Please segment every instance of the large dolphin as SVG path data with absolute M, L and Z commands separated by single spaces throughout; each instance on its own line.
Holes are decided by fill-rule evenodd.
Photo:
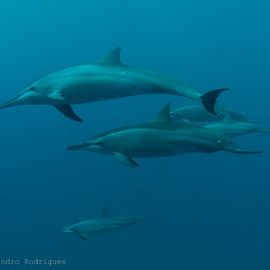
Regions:
M 213 90 L 203 94 L 199 92 L 179 81 L 161 74 L 128 66 L 122 64 L 120 58 L 120 48 L 115 48 L 101 60 L 97 64 L 76 66 L 58 71 L 41 78 L 35 81 L 31 84 L 20 94 L 16 97 L 0 105 L 0 109 L 18 105 L 52 105 L 66 116 L 75 121 L 82 122 L 82 119 L 76 115 L 71 106 L 77 104 L 87 103 L 117 98 L 131 96 L 149 94 L 170 94 L 182 96 L 195 100 L 200 100 L 204 106 L 206 110 L 215 115 L 214 109 L 216 100 L 219 94 L 229 88 Z
M 132 216 L 110 217 L 106 208 L 104 207 L 97 218 L 87 220 L 68 226 L 63 227 L 60 232 L 67 233 L 71 233 L 77 235 L 82 239 L 87 240 L 91 236 L 103 234 L 112 232 L 135 224 L 141 222 L 145 220 L 145 218 L 134 216 Z
M 247 121 L 243 113 L 233 112 L 232 110 L 220 107 L 215 108 L 216 114 L 212 114 L 208 112 L 200 105 L 189 105 L 187 106 L 180 107 L 172 110 L 172 114 L 175 118 L 180 120 L 185 119 L 186 119 L 193 122 L 208 122 L 219 121 L 223 120 L 229 113 L 232 119 L 240 121 Z
M 133 158 L 170 156 L 198 152 L 211 153 L 219 151 L 226 151 L 238 154 L 244 154 L 261 153 L 261 151 L 250 151 L 242 149 L 233 142 L 231 138 L 218 131 L 201 126 L 185 123 L 179 123 L 172 118 L 170 112 L 170 106 L 168 103 L 156 116 L 156 117 L 149 122 L 120 128 L 105 132 L 82 144 L 69 147 L 68 150 L 84 150 L 114 155 L 121 163 L 133 167 L 138 165 Z
M 222 132 L 228 136 L 233 137 L 235 137 L 251 133 L 256 133 L 254 132 L 263 133 L 270 133 L 270 129 L 266 129 L 261 127 L 258 123 L 243 121 L 238 121 L 233 118 L 229 113 L 223 120 L 223 121 L 212 123 L 205 126 L 206 127 L 210 129 L 215 130 Z

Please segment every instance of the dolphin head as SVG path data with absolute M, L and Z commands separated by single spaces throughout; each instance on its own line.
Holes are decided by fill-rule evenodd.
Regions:
M 88 239 L 88 235 L 83 232 L 80 231 L 76 223 L 75 225 L 67 226 L 63 227 L 60 231 L 61 233 L 68 234 L 78 235 L 81 239 L 86 240 Z
M 0 105 L 0 109 L 19 105 L 38 104 L 45 104 L 44 97 L 43 93 L 37 90 L 39 89 L 31 84 L 30 86 L 26 88 L 16 97 Z
M 23 104 L 40 104 L 44 103 L 44 99 L 45 95 L 41 93 L 43 92 L 39 90 L 42 89 L 38 86 L 34 85 L 31 85 L 28 87 L 19 95 L 18 100 L 20 102 Z
M 64 233 L 67 234 L 65 233 L 70 234 L 74 234 L 74 231 L 70 228 L 73 226 L 66 226 L 62 228 L 61 228 L 60 232 L 63 233 Z
M 215 152 L 224 150 L 228 148 L 228 146 L 232 145 L 233 143 L 231 138 L 225 135 L 222 131 L 211 128 L 207 126 L 203 128 L 201 126 L 197 131 L 196 129 L 193 131 L 197 133 L 195 142 L 197 146 L 198 144 L 200 148 L 204 152 L 209 153 L 213 153 Z

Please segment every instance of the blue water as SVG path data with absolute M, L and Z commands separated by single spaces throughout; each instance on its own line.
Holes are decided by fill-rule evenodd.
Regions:
M 264 150 L 264 154 L 251 156 L 238 156 L 228 153 L 182 156 L 172 158 L 136 160 L 141 164 L 136 170 L 125 167 L 112 157 L 80 152 L 66 152 L 67 146 L 80 143 L 101 131 L 127 124 L 145 121 L 150 118 L 168 101 L 175 107 L 192 102 L 179 96 L 142 96 L 75 106 L 76 112 L 86 120 L 84 124 L 73 122 L 59 114 L 54 108 L 47 106 L 34 106 L 16 107 L 0 111 L 1 122 L 0 159 L 1 166 L 0 197 L 1 222 L 0 231 L 0 259 L 46 258 L 66 260 L 66 264 L 57 269 L 115 269 L 120 270 L 155 269 L 203 269 L 210 270 L 269 269 L 270 215 L 270 179 L 269 169 L 270 145 L 268 136 L 255 134 L 239 138 L 239 143 L 247 148 Z M 253 120 L 270 126 L 269 90 L 270 4 L 265 0 L 258 1 L 170 0 L 105 1 L 61 0 L 34 1 L 2 0 L 0 4 L 0 47 L 1 103 L 13 97 L 27 85 L 38 77 L 68 66 L 95 62 L 116 46 L 123 47 L 122 58 L 124 63 L 154 70 L 174 76 L 203 91 L 223 87 L 230 87 L 232 91 L 222 94 L 219 102 L 238 111 L 243 111 Z M 113 215 L 132 215 L 147 216 L 149 220 L 128 229 L 84 241 L 74 236 L 57 234 L 58 229 L 63 226 L 96 216 L 105 204 Z M 6 269 L 26 268 L 26 266 L 0 266 Z

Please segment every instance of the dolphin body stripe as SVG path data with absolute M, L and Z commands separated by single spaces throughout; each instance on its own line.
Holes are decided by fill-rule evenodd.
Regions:
M 149 94 L 168 94 L 181 96 L 202 102 L 206 110 L 215 115 L 215 105 L 217 97 L 228 88 L 219 89 L 213 90 L 203 94 L 179 81 L 162 74 L 125 65 L 122 64 L 120 57 L 121 48 L 115 48 L 97 63 L 90 65 L 84 65 L 72 67 L 61 70 L 40 78 L 27 87 L 21 94 L 7 102 L 0 105 L 0 109 L 20 105 L 53 105 L 63 114 L 67 117 L 75 121 L 82 122 L 81 118 L 77 116 L 71 107 L 71 105 L 87 103 L 124 97 Z

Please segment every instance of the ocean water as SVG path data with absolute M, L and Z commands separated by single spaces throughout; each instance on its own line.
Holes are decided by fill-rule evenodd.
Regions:
M 141 270 L 146 269 L 204 269 L 211 270 L 256 269 L 265 270 L 270 268 L 269 254 L 270 230 L 270 178 L 269 169 L 270 147 L 268 135 L 254 134 L 236 139 L 245 148 L 264 150 L 262 155 L 240 156 L 222 152 L 210 155 L 197 154 L 159 159 L 138 159 L 139 167 L 135 169 L 125 167 L 112 157 L 82 152 L 67 152 L 67 146 L 78 144 L 102 131 L 128 124 L 148 121 L 165 103 L 170 102 L 173 107 L 195 103 L 184 98 L 164 95 L 148 95 L 75 106 L 75 110 L 86 120 L 83 124 L 70 121 L 50 106 L 20 106 L 0 111 L 1 128 L 0 155 L 1 169 L 0 193 L 1 227 L 0 259 L 59 259 L 67 261 L 63 266 L 32 266 L 32 268 Z M 219 103 L 246 114 L 253 120 L 270 127 L 269 89 L 270 5 L 266 0 L 253 1 L 175 0 L 139 0 L 135 1 L 113 0 L 101 1 L 91 0 L 49 0 L 45 1 L 23 0 L 1 0 L 0 5 L 0 58 L 1 90 L 0 103 L 10 99 L 36 78 L 66 67 L 81 64 L 93 63 L 104 56 L 112 47 L 122 46 L 122 61 L 127 64 L 153 70 L 173 76 L 188 83 L 202 91 L 228 86 L 231 90 L 220 96 Z M 95 217 L 103 206 L 107 206 L 112 215 L 129 215 L 148 216 L 147 221 L 121 231 L 83 241 L 77 237 L 57 233 L 61 227 L 81 220 Z M 15 269 L 28 268 L 23 264 L 15 266 L 1 264 L 2 269 Z

